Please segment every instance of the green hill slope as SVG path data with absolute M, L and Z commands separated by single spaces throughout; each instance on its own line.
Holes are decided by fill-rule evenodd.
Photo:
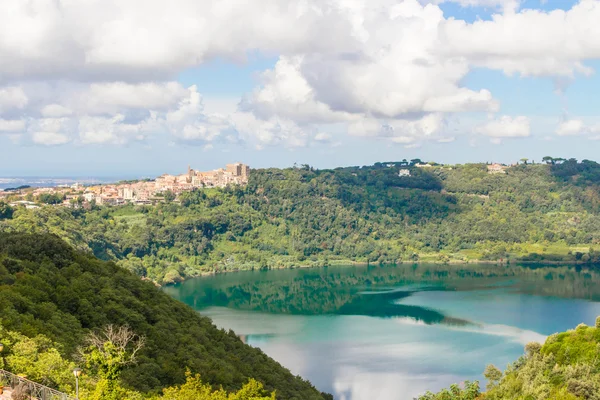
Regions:
M 489 173 L 486 164 L 418 167 L 399 162 L 379 163 L 371 166 L 316 170 L 306 166 L 297 168 L 252 170 L 248 187 L 199 190 L 182 194 L 180 202 L 138 207 L 95 208 L 89 211 L 49 207 L 33 210 L 17 209 L 0 212 L 0 230 L 55 233 L 77 248 L 91 252 L 101 259 L 112 260 L 137 274 L 163 284 L 208 272 L 356 262 L 372 263 L 473 261 L 477 260 L 546 261 L 590 263 L 600 261 L 600 164 L 589 161 L 566 160 L 552 164 L 520 165 L 507 168 L 505 173 Z M 408 170 L 411 176 L 400 176 L 400 170 Z
M 125 385 L 140 391 L 149 391 L 184 382 L 186 368 L 201 374 L 203 381 L 215 385 L 221 385 L 228 390 L 239 389 L 251 377 L 263 382 L 268 390 L 277 390 L 278 399 L 322 399 L 322 395 L 307 382 L 293 375 L 258 349 L 243 344 L 233 332 L 225 332 L 214 327 L 209 319 L 199 315 L 190 308 L 170 298 L 151 283 L 142 281 L 135 275 L 111 262 L 105 262 L 75 250 L 55 236 L 0 233 L 0 322 L 7 329 L 32 337 L 38 334 L 43 334 L 58 344 L 64 357 L 70 358 L 86 333 L 93 329 L 109 324 L 128 325 L 137 333 L 146 337 L 146 345 L 140 354 L 138 363 L 123 374 Z

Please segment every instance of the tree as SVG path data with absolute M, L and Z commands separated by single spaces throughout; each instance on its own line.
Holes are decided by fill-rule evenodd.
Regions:
M 471 382 L 466 380 L 462 389 L 456 384 L 451 385 L 449 389 L 444 389 L 436 394 L 428 392 L 418 398 L 418 400 L 474 400 L 478 399 L 481 394 L 479 385 L 478 381 Z
M 528 163 L 528 160 L 530 159 L 526 158 L 521 158 L 520 161 L 525 165 L 529 164 Z
M 167 190 L 164 194 L 164 198 L 166 202 L 171 202 L 176 199 L 176 197 L 175 193 L 170 190 Z
M 228 394 L 222 389 L 214 391 L 211 386 L 203 383 L 197 373 L 193 377 L 189 369 L 186 374 L 186 383 L 177 387 L 171 387 L 163 390 L 163 396 L 158 399 L 163 400 L 275 400 L 275 392 L 270 394 L 265 391 L 262 384 L 256 380 L 252 379 L 237 392 Z
M 6 346 L 3 352 L 4 356 L 0 358 L 0 368 L 16 373 L 26 375 L 29 379 L 40 383 L 46 386 L 68 392 L 73 389 L 71 372 L 75 365 L 62 357 L 56 347 L 56 344 L 46 337 L 42 335 L 38 335 L 34 337 L 28 337 L 20 333 L 13 331 L 9 331 L 0 324 L 0 341 Z
M 489 390 L 493 387 L 498 384 L 498 383 L 502 377 L 502 372 L 496 367 L 492 364 L 488 364 L 490 365 L 487 365 L 483 374 L 484 376 L 488 381 L 486 388 Z
M 418 158 L 414 158 L 416 159 L 412 159 L 410 162 L 411 165 L 422 164 L 422 160 Z
M 118 384 L 121 373 L 127 366 L 135 363 L 138 352 L 144 347 L 145 338 L 136 334 L 128 326 L 116 326 L 111 324 L 98 332 L 92 332 L 86 337 L 84 346 L 80 350 L 80 355 L 89 370 L 98 375 L 99 379 L 91 398 L 100 400 L 119 399 L 126 398 L 127 392 Z
M 61 194 L 63 195 L 57 193 L 53 194 L 48 193 L 44 193 L 40 195 L 39 194 L 38 200 L 42 203 L 54 205 L 55 204 L 59 204 L 63 202 L 65 198 L 64 194 Z
M 541 350 L 542 346 L 540 343 L 534 342 L 530 342 L 525 345 L 525 353 L 530 357 L 534 356 L 532 355 L 538 354 Z
M 541 159 L 545 162 L 545 163 L 550 165 L 550 164 L 554 165 L 555 163 L 555 161 L 553 157 L 550 156 L 546 156 Z
M 0 220 L 7 219 L 11 219 L 13 215 L 14 211 L 12 207 L 10 207 L 7 203 L 3 202 L 0 202 Z

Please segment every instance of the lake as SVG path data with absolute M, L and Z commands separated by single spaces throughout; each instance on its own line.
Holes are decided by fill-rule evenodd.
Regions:
M 539 267 L 470 265 L 415 265 L 359 267 L 355 266 L 284 270 L 239 272 L 194 279 L 163 289 L 171 296 L 186 303 L 212 319 L 217 326 L 235 331 L 249 344 L 260 348 L 294 373 L 311 381 L 319 390 L 331 393 L 339 400 L 364 400 L 411 399 L 428 390 L 436 391 L 451 384 L 471 380 L 479 380 L 483 389 L 486 383 L 481 373 L 489 362 L 503 369 L 522 354 L 524 345 L 531 341 L 543 342 L 548 335 L 576 327 L 580 323 L 591 325 L 600 314 L 600 274 L 594 270 L 576 267 Z

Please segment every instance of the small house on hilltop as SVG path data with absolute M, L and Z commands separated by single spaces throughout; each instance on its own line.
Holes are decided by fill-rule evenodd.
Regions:
M 492 164 L 487 166 L 488 173 L 493 174 L 499 173 L 504 174 L 506 173 L 506 170 L 508 167 L 504 165 L 496 163 Z

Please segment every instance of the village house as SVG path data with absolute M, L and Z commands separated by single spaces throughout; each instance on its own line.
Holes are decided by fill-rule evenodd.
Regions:
M 487 166 L 488 173 L 493 174 L 505 174 L 508 167 L 504 165 L 496 163 L 492 164 Z

